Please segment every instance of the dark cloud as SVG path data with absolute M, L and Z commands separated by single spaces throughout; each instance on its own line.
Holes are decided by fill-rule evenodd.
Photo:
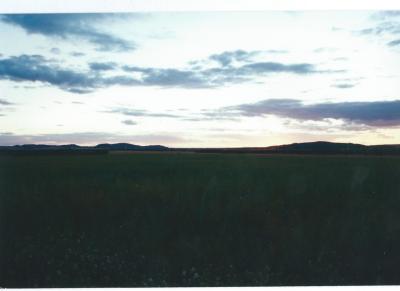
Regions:
M 40 55 L 22 55 L 17 57 L 10 57 L 6 59 L 0 59 L 0 79 L 6 79 L 19 82 L 20 81 L 30 81 L 34 82 L 37 81 L 54 85 L 65 90 L 70 91 L 74 89 L 79 90 L 79 89 L 86 90 L 85 88 L 91 88 L 95 87 L 96 80 L 91 78 L 86 74 L 60 68 L 50 62 Z
M 89 65 L 90 69 L 94 71 L 103 71 L 114 70 L 117 66 L 117 64 L 113 62 L 90 62 Z
M 400 126 L 400 100 L 390 101 L 356 102 L 324 103 L 320 103 L 308 105 L 303 104 L 300 100 L 292 99 L 268 99 L 256 103 L 239 105 L 225 108 L 229 113 L 235 112 L 241 116 L 256 116 L 273 115 L 300 120 L 312 120 L 339 119 L 371 126 L 381 127 Z
M 98 50 L 103 51 L 110 51 L 114 50 L 119 51 L 126 51 L 135 49 L 135 45 L 125 40 L 108 33 L 100 31 L 94 27 L 94 24 L 108 19 L 112 17 L 118 16 L 118 14 L 95 14 L 75 13 L 73 14 L 16 14 L 4 15 L 0 18 L 3 22 L 23 28 L 27 33 L 36 34 L 40 34 L 49 37 L 67 39 L 83 39 L 95 45 Z
M 101 143 L 117 143 L 122 142 L 133 143 L 143 145 L 156 144 L 167 145 L 172 145 L 178 143 L 187 142 L 187 140 L 181 137 L 183 135 L 178 133 L 169 135 L 156 133 L 152 134 L 132 135 L 125 135 L 108 132 L 85 132 L 71 133 L 49 134 L 25 135 L 20 135 L 7 132 L 0 133 L 0 145 L 34 144 L 73 144 L 71 143 L 80 144 L 86 144 L 95 145 Z
M 138 123 L 132 120 L 124 120 L 120 122 L 124 123 L 122 124 L 129 125 L 135 125 Z
M 313 64 L 303 63 L 286 64 L 277 62 L 247 62 L 243 64 L 227 65 L 222 62 L 217 66 L 205 68 L 192 68 L 186 69 L 142 67 L 125 65 L 122 66 L 111 62 L 93 62 L 88 64 L 89 71 L 77 71 L 70 68 L 66 69 L 61 67 L 56 63 L 39 55 L 21 55 L 0 59 L 0 79 L 5 79 L 20 82 L 24 81 L 39 82 L 55 86 L 63 90 L 80 94 L 88 93 L 98 89 L 116 85 L 125 86 L 138 86 L 177 87 L 190 89 L 195 88 L 211 88 L 247 82 L 254 82 L 255 78 L 263 77 L 273 74 L 279 74 L 284 73 L 301 75 L 345 72 L 342 70 L 318 70 Z M 105 76 L 102 72 L 112 70 L 124 75 Z M 234 55 L 236 59 L 244 57 L 237 50 Z
M 64 90 L 75 93 L 89 93 L 95 89 L 115 85 L 138 85 L 138 80 L 124 76 L 116 76 L 107 78 L 99 76 L 91 72 L 78 72 L 68 69 L 63 69 L 56 64 L 40 55 L 22 55 L 16 57 L 14 56 L 0 60 L 0 79 L 5 79 L 18 82 L 27 81 L 35 82 L 37 81 L 52 85 Z

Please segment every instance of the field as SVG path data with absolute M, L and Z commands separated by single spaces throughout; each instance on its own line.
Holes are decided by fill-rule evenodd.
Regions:
M 0 287 L 96 287 L 179 286 L 336 285 L 363 284 L 400 284 L 399 268 L 400 262 L 400 157 L 327 156 L 169 153 L 165 154 L 140 153 L 142 154 L 0 156 Z

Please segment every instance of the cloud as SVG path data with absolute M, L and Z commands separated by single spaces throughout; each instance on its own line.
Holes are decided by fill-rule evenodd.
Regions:
M 138 123 L 132 120 L 124 120 L 120 122 L 124 123 L 122 124 L 129 125 L 135 125 Z
M 388 46 L 396 46 L 400 45 L 400 39 L 396 39 L 398 40 L 394 40 L 387 43 Z
M 380 20 L 380 22 L 373 27 L 370 27 L 356 32 L 362 35 L 374 35 L 380 37 L 384 37 L 385 41 L 387 36 L 394 37 L 398 37 L 400 34 L 400 11 L 380 11 L 380 12 L 373 14 L 373 18 Z M 392 47 L 400 45 L 400 39 L 396 39 L 386 43 L 387 46 Z
M 249 51 L 241 50 L 227 51 L 217 54 L 213 54 L 208 57 L 208 61 L 209 60 L 216 62 L 223 67 L 231 66 L 232 64 L 237 63 L 250 62 L 254 59 L 253 58 L 262 54 L 284 54 L 289 52 L 286 50 L 278 50 L 270 49 L 272 50 L 267 50 L 259 51 L 261 50 Z M 199 61 L 201 62 L 199 63 L 203 62 L 205 61 Z M 195 64 L 199 62 L 194 62 Z
M 8 132 L 0 133 L 0 145 L 34 144 L 69 144 L 73 143 L 83 145 L 95 145 L 101 143 L 117 143 L 122 142 L 133 143 L 143 145 L 155 144 L 170 145 L 186 142 L 188 141 L 180 136 L 183 135 L 179 133 L 169 134 L 164 134 L 160 133 L 135 135 L 128 135 L 106 132 L 86 132 L 51 134 L 21 135 Z
M 264 52 L 272 54 L 285 54 L 290 52 L 287 50 L 278 50 L 272 49 L 270 50 L 265 50 Z
M 389 21 L 387 22 L 382 22 L 378 24 L 374 27 L 372 27 L 360 30 L 359 33 L 365 35 L 370 35 L 370 34 L 374 35 L 393 34 L 399 34 L 400 32 L 400 23 L 398 22 Z
M 80 57 L 85 56 L 85 53 L 79 52 L 71 52 L 70 55 L 74 57 Z
M 91 72 L 77 72 L 70 69 L 63 69 L 53 62 L 39 55 L 22 55 L 20 56 L 13 56 L 8 58 L 0 59 L 0 79 L 4 79 L 19 82 L 25 81 L 36 82 L 36 81 L 55 86 L 63 90 L 79 94 L 88 93 L 98 88 L 107 87 L 113 85 L 137 85 L 138 81 L 134 79 L 123 76 L 117 76 L 105 78 Z
M 117 64 L 113 62 L 90 62 L 89 65 L 90 69 L 94 71 L 103 71 L 114 70 L 117 66 Z
M 85 88 L 93 88 L 95 85 L 95 80 L 82 73 L 78 73 L 71 70 L 62 69 L 51 63 L 43 57 L 39 55 L 22 55 L 17 57 L 12 57 L 5 59 L 0 59 L 0 79 L 6 79 L 19 82 L 22 81 L 33 81 L 31 82 L 39 81 L 45 83 L 51 84 L 68 91 L 74 89 L 79 90 L 80 88 L 85 91 Z
M 135 49 L 135 45 L 132 43 L 108 33 L 100 31 L 94 27 L 94 24 L 105 21 L 110 18 L 119 16 L 119 14 L 95 14 L 75 13 L 73 14 L 16 14 L 4 15 L 0 18 L 3 22 L 23 28 L 27 33 L 34 34 L 40 34 L 48 37 L 66 39 L 83 39 L 95 45 L 98 51 L 127 51 Z
M 6 106 L 10 105 L 14 105 L 15 104 L 4 99 L 0 99 L 0 105 Z
M 346 131 L 355 132 L 355 131 L 359 132 L 364 131 L 374 131 L 373 127 L 363 124 L 356 123 L 342 120 L 328 119 L 320 120 L 316 121 L 312 120 L 304 120 L 288 119 L 284 121 L 284 125 L 289 128 L 299 130 L 305 131 L 309 133 L 311 132 L 315 132 L 334 133 Z
M 231 63 L 227 65 L 222 61 L 217 63 L 217 66 L 212 67 L 182 68 L 162 68 L 142 67 L 126 65 L 120 65 L 110 62 L 90 62 L 86 70 L 79 71 L 69 68 L 62 68 L 53 60 L 47 59 L 40 55 L 21 55 L 0 59 L 0 79 L 4 79 L 19 82 L 25 81 L 40 82 L 58 87 L 63 90 L 79 94 L 89 93 L 97 89 L 116 85 L 125 86 L 153 86 L 167 88 L 176 87 L 189 89 L 196 88 L 213 88 L 247 82 L 254 82 L 258 78 L 281 73 L 301 75 L 344 72 L 342 70 L 319 70 L 313 64 L 303 63 L 286 64 L 277 62 L 259 62 Z M 234 56 L 235 60 L 249 55 L 235 50 L 235 54 L 228 54 L 229 58 Z M 117 72 L 122 75 L 104 76 L 104 71 Z
M 9 112 L 14 110 L 12 106 L 13 105 L 15 105 L 15 103 L 10 102 L 4 99 L 0 99 L 0 117 L 2 117 L 6 116 L 5 112 Z
M 322 48 L 318 48 L 313 51 L 316 53 L 332 53 L 338 51 L 338 49 L 337 48 L 329 47 L 320 47 Z
M 62 51 L 58 48 L 54 47 L 50 49 L 50 52 L 54 54 L 59 55 L 61 52 Z
M 388 10 L 384 11 L 381 11 L 377 12 L 372 15 L 372 18 L 379 19 L 384 19 L 382 20 L 388 19 L 400 17 L 400 11 L 398 10 Z
M 253 51 L 249 52 L 242 50 L 237 50 L 233 51 L 226 51 L 222 53 L 218 54 L 214 54 L 210 56 L 209 55 L 209 60 L 212 60 L 217 62 L 223 67 L 231 65 L 234 61 L 242 62 L 245 61 L 249 61 L 251 58 L 260 53 L 259 51 Z
M 328 71 L 317 70 L 314 65 L 307 63 L 286 64 L 275 62 L 254 62 L 242 64 L 234 66 L 225 60 L 221 60 L 216 67 L 207 68 L 197 67 L 193 69 L 161 69 L 131 66 L 123 66 L 122 69 L 126 72 L 141 73 L 141 85 L 146 86 L 176 87 L 191 88 L 210 88 L 233 84 L 253 81 L 254 78 L 263 77 L 272 74 L 277 74 L 284 73 L 302 75 L 318 73 L 334 73 L 343 71 Z
M 315 73 L 316 71 L 314 65 L 306 63 L 294 64 L 288 64 L 290 65 L 274 62 L 260 62 L 256 63 L 247 64 L 239 68 L 238 71 L 239 74 L 251 74 L 249 75 L 255 74 L 282 73 L 305 74 Z
M 342 89 L 347 89 L 352 88 L 356 85 L 355 84 L 347 83 L 338 83 L 340 84 L 335 84 L 331 86 L 337 88 Z
M 296 99 L 268 99 L 256 103 L 236 105 L 238 106 L 225 107 L 225 111 L 230 113 L 235 112 L 240 116 L 249 116 L 247 117 L 270 115 L 300 120 L 311 120 L 340 119 L 355 123 L 378 127 L 400 126 L 400 100 L 390 101 L 356 102 L 320 103 L 307 105 Z
M 119 107 L 120 108 L 114 108 L 110 110 L 102 111 L 100 112 L 106 113 L 121 114 L 126 116 L 145 117 L 150 117 L 169 118 L 178 118 L 182 117 L 179 115 L 164 113 L 158 113 L 150 112 L 146 110 L 139 109 L 135 109 Z

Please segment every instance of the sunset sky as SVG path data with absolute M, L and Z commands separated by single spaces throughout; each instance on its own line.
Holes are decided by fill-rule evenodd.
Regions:
M 24 144 L 29 143 L 94 145 L 100 143 L 126 142 L 143 145 L 158 144 L 175 147 L 216 147 L 261 146 L 320 140 L 369 144 L 400 144 L 400 11 L 329 11 L 289 12 L 267 11 L 263 12 L 170 12 L 107 14 L 0 14 L 0 145 Z

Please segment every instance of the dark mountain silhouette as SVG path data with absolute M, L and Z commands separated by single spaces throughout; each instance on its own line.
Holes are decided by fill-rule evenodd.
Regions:
M 105 143 L 94 146 L 80 146 L 75 144 L 59 145 L 31 144 L 8 146 L 0 146 L 0 152 L 5 153 L 71 153 L 84 153 L 103 154 L 112 151 L 158 151 L 184 152 L 207 153 L 248 153 L 271 154 L 355 154 L 378 155 L 400 155 L 400 145 L 376 145 L 368 146 L 360 144 L 348 143 L 338 143 L 320 141 L 314 142 L 297 143 L 265 147 L 252 147 L 230 148 L 170 148 L 160 145 L 152 145 L 144 146 L 125 143 L 119 143 L 111 144 Z
M 287 145 L 283 145 L 277 146 L 267 147 L 267 149 L 273 151 L 288 152 L 317 153 L 315 152 L 322 153 L 336 152 L 341 153 L 356 153 L 365 151 L 369 147 L 361 144 L 345 143 L 334 143 L 321 141 L 317 141 L 318 142 L 295 143 Z
M 186 149 L 184 150 L 206 153 L 248 153 L 271 154 L 369 154 L 382 155 L 387 154 L 396 155 L 400 155 L 400 145 L 378 145 L 368 146 L 360 144 L 348 143 L 337 143 L 322 141 L 315 142 L 295 143 L 291 144 L 265 147 L 253 147 L 231 148 L 206 148 Z
M 112 151 L 127 151 L 125 150 L 132 151 L 163 151 L 168 150 L 168 147 L 163 146 L 159 145 L 151 145 L 145 146 L 135 145 L 127 143 L 122 143 L 110 144 L 106 143 L 104 144 L 99 144 L 94 147 L 94 148 Z

